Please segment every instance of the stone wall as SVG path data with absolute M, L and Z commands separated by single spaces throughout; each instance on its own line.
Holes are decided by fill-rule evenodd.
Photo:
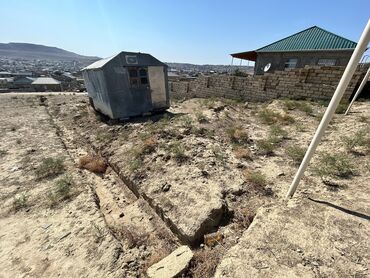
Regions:
M 330 100 L 343 73 L 345 67 L 324 67 L 312 66 L 298 69 L 287 69 L 283 71 L 276 71 L 270 74 L 258 75 L 243 77 L 221 75 L 206 77 L 200 77 L 195 80 L 187 81 L 179 81 L 169 82 L 170 96 L 176 99 L 187 99 L 195 97 L 207 98 L 212 97 L 221 97 L 256 102 L 279 98 L 311 99 L 322 100 Z M 357 70 L 352 79 L 344 95 L 343 99 L 349 99 L 356 86 L 361 82 L 366 72 L 367 68 L 363 67 Z

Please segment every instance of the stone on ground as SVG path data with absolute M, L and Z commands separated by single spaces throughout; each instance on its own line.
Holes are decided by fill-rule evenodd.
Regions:
M 169 255 L 157 263 L 153 265 L 148 269 L 147 273 L 150 278 L 168 278 L 177 277 L 183 273 L 187 268 L 189 263 L 193 257 L 193 253 L 188 246 L 183 245 L 185 246 L 181 246 Z

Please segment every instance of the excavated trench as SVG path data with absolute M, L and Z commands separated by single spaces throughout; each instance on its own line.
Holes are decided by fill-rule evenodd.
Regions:
M 222 201 L 222 205 L 214 209 L 210 210 L 209 214 L 206 219 L 203 220 L 194 233 L 190 235 L 182 230 L 171 218 L 166 215 L 166 213 L 157 201 L 147 194 L 139 189 L 120 169 L 116 163 L 113 163 L 107 155 L 85 136 L 84 137 L 85 149 L 90 149 L 104 158 L 109 166 L 120 180 L 122 184 L 128 188 L 136 197 L 137 199 L 142 198 L 173 233 L 181 243 L 196 247 L 203 242 L 203 236 L 216 230 L 217 230 L 218 226 L 230 221 L 230 214 L 228 211 L 226 203 Z M 45 106 L 47 112 L 56 130 L 57 134 L 61 140 L 63 145 L 69 154 L 74 159 L 78 159 L 78 157 L 73 157 L 70 150 L 77 146 L 68 146 L 68 144 L 73 144 L 73 142 L 67 142 L 65 131 L 64 132 L 65 127 L 59 125 L 54 119 L 49 107 L 47 98 L 43 97 L 40 97 L 40 105 Z M 74 131 L 67 131 L 75 136 Z M 94 189 L 96 196 L 100 198 L 95 189 Z

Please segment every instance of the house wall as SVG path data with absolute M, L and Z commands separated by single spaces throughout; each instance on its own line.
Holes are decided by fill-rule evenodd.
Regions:
M 277 70 L 284 70 L 287 59 L 294 58 L 298 59 L 296 68 L 302 68 L 307 65 L 313 66 L 318 64 L 319 59 L 336 59 L 336 63 L 335 66 L 343 66 L 347 65 L 350 58 L 352 54 L 353 50 L 349 51 L 320 51 L 298 52 L 271 52 L 265 53 L 261 52 L 257 53 L 257 59 L 255 65 L 255 74 L 264 74 L 263 70 L 266 64 L 271 63 L 271 69 L 267 72 L 271 73 Z
M 187 99 L 195 97 L 207 98 L 210 97 L 221 97 L 256 102 L 279 98 L 311 99 L 318 100 L 330 100 L 343 73 L 345 67 L 328 67 L 309 66 L 299 69 L 289 69 L 266 74 L 243 77 L 239 77 L 224 75 L 205 77 L 201 77 L 195 80 L 187 81 L 170 82 L 169 85 L 171 93 L 171 98 Z M 343 99 L 349 99 L 351 95 L 363 78 L 368 68 L 364 67 L 358 69 L 354 75 L 344 95 Z

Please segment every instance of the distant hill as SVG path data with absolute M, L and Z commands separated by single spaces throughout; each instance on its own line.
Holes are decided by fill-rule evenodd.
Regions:
M 100 59 L 99 57 L 89 56 L 85 56 L 81 55 L 68 51 L 55 47 L 26 43 L 0 43 L 0 56 L 11 58 L 18 58 L 27 59 L 34 60 L 32 59 L 48 60 L 71 61 L 76 60 L 85 63 L 92 62 Z

